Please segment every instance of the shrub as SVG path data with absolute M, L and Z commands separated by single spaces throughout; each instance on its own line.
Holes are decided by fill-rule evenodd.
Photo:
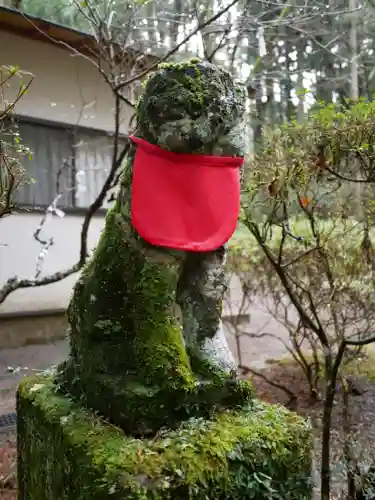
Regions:
M 375 264 L 372 240 L 374 233 L 374 208 L 375 150 L 373 144 L 375 125 L 375 102 L 358 101 L 345 108 L 333 104 L 325 107 L 317 106 L 304 123 L 293 122 L 267 130 L 261 149 L 250 162 L 245 177 L 242 217 L 242 230 L 232 244 L 232 254 L 228 264 L 241 278 L 244 291 L 252 299 L 256 296 L 264 301 L 272 315 L 289 331 L 290 351 L 305 373 L 313 396 L 318 395 L 318 379 L 322 381 L 324 399 L 322 425 L 321 499 L 330 500 L 330 442 L 332 411 L 338 380 L 345 378 L 342 369 L 344 362 L 357 354 L 364 346 L 375 341 L 373 333 L 375 325 Z M 249 233 L 243 239 L 244 227 Z M 312 352 L 306 356 L 306 347 Z
M 324 370 L 324 348 L 334 355 L 343 339 L 365 340 L 375 328 L 374 253 L 372 242 L 375 237 L 373 183 L 375 179 L 375 159 L 371 139 L 375 124 L 375 104 L 361 101 L 348 109 L 333 105 L 316 108 L 305 123 L 292 122 L 266 131 L 263 148 L 255 156 L 246 170 L 241 225 L 231 244 L 228 267 L 240 277 L 244 291 L 250 300 L 261 298 L 266 308 L 289 333 L 290 341 L 288 348 L 303 370 L 309 382 L 312 396 L 317 395 L 319 374 Z M 345 362 L 349 360 L 362 349 L 356 346 L 346 351 Z M 357 194 L 353 200 L 348 193 Z M 309 358 L 305 355 L 304 350 L 309 350 Z

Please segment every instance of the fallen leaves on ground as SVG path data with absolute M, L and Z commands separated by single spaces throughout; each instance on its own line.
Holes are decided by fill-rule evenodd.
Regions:
M 17 498 L 16 493 L 16 467 L 17 453 L 15 440 L 14 436 L 0 436 L 0 500 L 14 500 Z

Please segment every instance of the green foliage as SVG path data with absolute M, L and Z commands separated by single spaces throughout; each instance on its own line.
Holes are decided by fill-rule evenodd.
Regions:
M 85 17 L 84 13 L 82 13 L 89 3 L 91 6 L 91 1 L 81 1 L 73 2 L 70 0 L 53 0 L 49 2 L 44 2 L 36 0 L 23 0 L 22 5 L 23 11 L 28 14 L 44 19 L 50 22 L 57 23 L 75 29 L 89 33 L 90 31 L 90 24 Z
M 320 242 L 330 260 L 330 268 L 334 276 L 341 282 L 342 288 L 348 287 L 361 293 L 368 293 L 367 299 L 375 304 L 375 293 L 373 289 L 373 277 L 368 272 L 368 266 L 365 260 L 360 258 L 361 252 L 360 244 L 364 235 L 364 225 L 352 219 L 327 219 L 317 218 L 313 228 L 308 219 L 301 216 L 289 219 L 289 227 L 291 235 L 297 235 L 302 240 L 297 240 L 292 236 L 284 236 L 282 227 L 276 226 L 266 230 L 263 243 L 275 258 L 281 246 L 283 250 L 283 262 L 290 262 L 295 261 L 291 272 L 306 280 L 311 276 L 310 290 L 323 290 L 326 278 L 324 270 L 325 264 L 316 251 L 316 233 L 320 238 Z M 228 268 L 232 270 L 236 268 L 239 273 L 251 273 L 252 277 L 262 280 L 265 267 L 270 271 L 272 267 L 262 247 L 257 240 L 246 227 L 242 227 L 234 236 L 230 243 L 230 251 L 228 259 Z M 282 286 L 275 272 L 273 272 L 273 287 Z M 369 230 L 369 238 L 374 241 L 375 235 L 375 227 Z
M 327 264 L 322 257 L 322 251 L 329 262 L 330 269 L 335 276 L 345 279 L 345 275 L 358 287 L 358 280 L 362 281 L 362 291 L 368 274 L 368 262 L 360 258 L 363 248 L 361 244 L 366 237 L 370 246 L 374 236 L 372 182 L 375 177 L 375 160 L 372 137 L 375 124 L 375 103 L 360 101 L 347 109 L 337 105 L 317 106 L 307 121 L 302 123 L 293 122 L 266 130 L 263 148 L 255 155 L 246 172 L 242 208 L 242 224 L 239 231 L 231 243 L 233 256 L 250 255 L 249 265 L 254 264 L 267 257 L 266 248 L 275 258 L 282 248 L 280 266 L 296 258 L 293 268 L 300 273 L 315 273 L 326 279 L 322 266 Z M 353 185 L 360 188 L 355 200 L 348 200 L 348 193 L 353 190 Z M 364 182 L 355 184 L 358 179 Z M 242 259 L 245 266 L 247 259 Z M 246 229 L 250 230 L 246 237 Z
M 326 172 L 327 167 L 337 175 L 348 176 L 352 179 L 364 178 L 370 180 L 375 178 L 374 160 L 373 132 L 375 124 L 375 103 L 361 100 L 348 108 L 341 105 L 330 104 L 326 106 L 318 103 L 304 122 L 290 121 L 279 127 L 265 128 L 264 133 L 264 141 L 262 149 L 258 152 L 249 168 L 248 187 L 249 191 L 248 195 L 258 191 L 273 180 L 278 179 L 278 191 L 282 192 L 284 188 L 293 187 L 300 192 L 306 188 L 315 188 L 315 184 L 322 184 L 323 180 L 333 182 L 332 178 Z
M 339 105 L 317 105 L 305 122 L 292 122 L 265 131 L 263 146 L 250 162 L 245 175 L 240 229 L 231 242 L 231 250 L 228 262 L 229 268 L 240 276 L 244 290 L 250 300 L 261 299 L 274 317 L 288 332 L 294 355 L 308 379 L 312 393 L 317 389 L 317 380 L 322 372 L 322 362 L 328 354 L 333 356 L 338 346 L 344 339 L 361 340 L 369 337 L 375 329 L 375 255 L 373 244 L 375 233 L 374 200 L 375 161 L 372 136 L 375 129 L 375 103 L 361 100 L 347 108 Z M 313 354 L 311 363 L 302 351 L 308 348 Z M 361 349 L 352 348 L 352 356 Z M 349 363 L 351 356 L 347 355 L 344 361 Z
M 22 381 L 18 397 L 18 416 L 20 452 L 19 473 L 20 497 L 24 500 L 102 500 L 111 498 L 119 500 L 173 499 L 220 500 L 228 499 L 239 500 L 246 498 L 257 500 L 311 500 L 310 464 L 312 441 L 309 427 L 305 420 L 279 406 L 272 406 L 256 401 L 236 411 L 222 412 L 209 421 L 194 417 L 175 430 L 163 430 L 150 439 L 138 439 L 127 436 L 120 430 L 103 421 L 65 397 L 57 394 L 51 376 L 38 376 Z

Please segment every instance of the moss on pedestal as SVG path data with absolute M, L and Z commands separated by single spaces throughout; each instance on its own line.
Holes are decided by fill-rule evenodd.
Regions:
M 247 403 L 253 394 L 253 387 L 246 381 L 234 381 L 226 377 L 205 381 L 196 381 L 191 388 L 169 388 L 158 385 L 142 384 L 136 376 L 127 375 L 112 377 L 94 372 L 89 375 L 85 372 L 79 372 L 73 362 L 69 360 L 62 365 L 63 372 L 57 376 L 57 388 L 63 392 L 68 393 L 78 401 L 87 407 L 94 408 L 99 414 L 104 415 L 110 422 L 119 426 L 126 432 L 134 436 L 140 436 L 153 435 L 163 426 L 174 428 L 191 416 L 210 418 L 218 411 L 228 408 L 236 408 Z
M 311 438 L 310 429 L 303 419 L 281 407 L 267 405 L 256 400 L 239 410 L 220 412 L 209 420 L 194 418 L 187 420 L 176 431 L 166 430 L 149 439 L 138 439 L 124 435 L 123 431 L 107 423 L 66 397 L 57 393 L 51 376 L 38 376 L 22 380 L 18 394 L 19 500 L 157 500 L 178 499 L 213 500 L 243 500 L 249 498 L 256 500 L 282 499 L 287 500 L 311 500 L 310 470 Z

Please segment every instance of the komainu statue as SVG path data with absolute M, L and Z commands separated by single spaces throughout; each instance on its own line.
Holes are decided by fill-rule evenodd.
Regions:
M 136 109 L 136 121 L 116 203 L 107 215 L 105 228 L 93 257 L 77 283 L 68 311 L 71 330 L 71 355 L 60 371 L 60 384 L 63 389 L 126 430 L 148 433 L 163 425 L 171 425 L 192 414 L 206 414 L 223 405 L 231 406 L 243 403 L 249 395 L 249 386 L 237 380 L 235 363 L 226 341 L 221 324 L 222 303 L 226 288 L 224 270 L 226 251 L 225 245 L 235 230 L 239 207 L 240 173 L 244 152 L 240 133 L 245 109 L 245 94 L 226 71 L 208 63 L 193 60 L 186 63 L 163 65 L 149 77 Z
M 312 500 L 311 466 L 312 439 L 309 426 L 302 418 L 282 407 L 268 405 L 254 398 L 250 383 L 237 379 L 235 364 L 223 334 L 220 321 L 225 284 L 224 274 L 225 246 L 236 226 L 239 206 L 240 169 L 243 162 L 243 117 L 246 97 L 227 72 L 207 63 L 193 60 L 185 63 L 163 65 L 150 76 L 136 110 L 136 123 L 128 142 L 128 151 L 116 204 L 107 214 L 104 230 L 93 255 L 76 284 L 68 311 L 70 326 L 70 357 L 54 370 L 21 380 L 17 395 L 18 499 L 23 500 L 205 500 L 265 499 Z

